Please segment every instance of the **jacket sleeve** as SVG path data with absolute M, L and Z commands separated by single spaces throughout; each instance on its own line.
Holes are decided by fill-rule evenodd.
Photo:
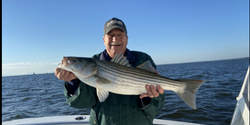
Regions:
M 160 93 L 158 97 L 154 97 L 150 103 L 151 104 L 149 104 L 142 108 L 140 109 L 144 110 L 144 112 L 150 117 L 148 118 L 152 118 L 153 119 L 160 111 L 163 107 L 165 102 L 165 93 L 161 94 Z
M 75 93 L 76 94 L 69 94 L 68 87 L 67 83 L 65 83 L 64 92 L 66 99 L 67 103 L 72 107 L 77 108 L 89 108 L 95 105 L 97 101 L 96 90 L 95 88 L 88 85 L 80 81 L 79 87 L 77 89 Z

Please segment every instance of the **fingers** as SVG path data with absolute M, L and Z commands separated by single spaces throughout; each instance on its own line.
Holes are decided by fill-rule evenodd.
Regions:
M 65 72 L 66 71 L 60 68 L 56 68 L 55 75 L 56 77 L 57 75 L 58 79 L 63 80 Z
M 140 99 L 141 99 L 145 97 L 149 97 L 150 96 L 146 93 L 140 95 Z
M 55 71 L 55 76 L 59 79 L 65 81 L 70 81 L 77 78 L 74 74 L 70 72 L 60 68 L 56 68 Z
M 67 72 L 69 73 L 68 77 L 69 81 L 70 81 L 77 78 L 72 72 Z
M 61 78 L 60 74 L 61 76 L 60 71 L 63 69 L 59 68 L 56 68 L 55 71 L 55 76 L 59 77 L 57 78 L 61 80 Z
M 152 96 L 150 96 L 151 98 L 156 97 L 160 96 L 159 95 L 159 94 L 156 89 L 154 85 L 150 85 L 150 89 L 152 94 Z
M 162 94 L 164 93 L 164 89 L 162 89 L 160 85 L 156 85 L 156 88 L 159 93 Z
M 149 97 L 152 98 L 154 97 L 152 92 L 151 89 L 152 87 L 151 86 L 155 87 L 153 85 L 149 86 L 151 85 L 146 85 L 146 89 Z
M 141 94 L 140 97 L 141 99 L 145 97 L 151 97 L 149 98 L 157 97 L 160 95 L 158 94 L 163 94 L 164 92 L 164 91 L 161 87 L 160 85 L 156 85 L 156 89 L 154 85 L 146 85 L 145 87 L 147 91 L 147 93 Z

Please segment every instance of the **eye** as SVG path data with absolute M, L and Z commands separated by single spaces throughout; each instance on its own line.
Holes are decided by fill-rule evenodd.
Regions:
M 118 34 L 118 37 L 122 37 L 124 35 L 122 34 Z
M 113 37 L 115 35 L 111 34 L 108 34 L 108 37 Z

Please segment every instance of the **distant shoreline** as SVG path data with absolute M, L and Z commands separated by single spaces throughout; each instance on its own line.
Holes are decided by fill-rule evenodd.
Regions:
M 202 61 L 188 62 L 175 63 L 161 64 L 157 64 L 158 66 L 163 65 L 168 65 L 175 64 L 179 64 L 192 63 L 206 62 L 220 61 L 233 60 L 238 60 L 245 59 L 249 59 L 249 57 L 240 57 L 242 58 L 238 58 L 226 59 L 222 59 L 214 60 Z

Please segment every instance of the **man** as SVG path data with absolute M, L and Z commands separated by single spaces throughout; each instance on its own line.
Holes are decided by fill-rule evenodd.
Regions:
M 58 79 L 66 81 L 65 84 L 65 93 L 66 99 L 70 106 L 77 108 L 91 108 L 90 117 L 89 121 L 91 125 L 96 125 L 94 124 L 103 125 L 152 125 L 153 120 L 154 118 L 162 108 L 164 104 L 165 98 L 164 90 L 158 85 L 156 87 L 152 85 L 146 85 L 145 88 L 148 92 L 140 95 L 121 95 L 113 93 L 110 93 L 108 97 L 104 102 L 100 102 L 97 97 L 96 93 L 96 89 L 78 80 L 76 76 L 72 73 L 62 69 L 56 67 L 55 74 L 58 78 Z M 128 39 L 126 26 L 122 20 L 115 18 L 113 18 L 105 23 L 104 30 L 104 35 L 103 39 L 106 49 L 99 54 L 94 55 L 93 58 L 102 60 L 109 61 L 114 57 L 116 53 L 122 53 L 128 59 L 131 66 L 135 67 L 149 60 L 156 69 L 156 66 L 150 56 L 145 53 L 136 51 L 131 51 L 127 49 L 127 45 Z

